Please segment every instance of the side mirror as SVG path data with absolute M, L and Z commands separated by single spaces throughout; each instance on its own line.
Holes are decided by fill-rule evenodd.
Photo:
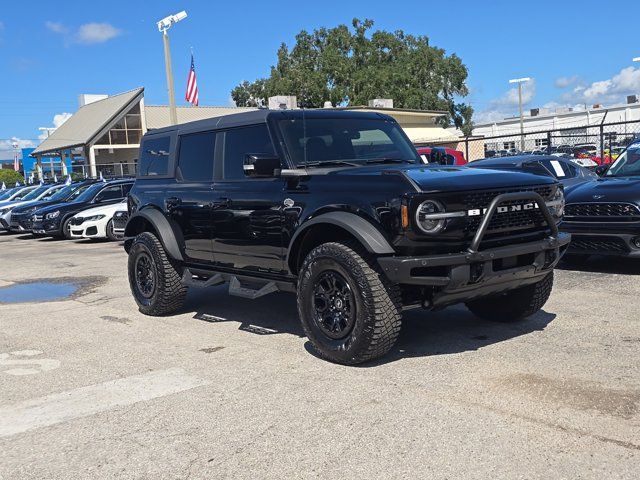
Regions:
M 609 169 L 609 165 L 601 165 L 595 168 L 595 173 L 599 176 L 604 176 L 608 170 Z
M 276 156 L 267 154 L 247 154 L 244 162 L 243 169 L 246 175 L 257 177 L 272 177 L 276 176 L 276 170 L 280 170 L 282 167 L 280 158 Z

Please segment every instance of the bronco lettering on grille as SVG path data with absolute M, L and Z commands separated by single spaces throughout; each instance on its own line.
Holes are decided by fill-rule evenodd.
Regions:
M 540 207 L 534 202 L 529 203 L 516 205 L 502 206 L 498 206 L 495 213 L 504 213 L 524 211 L 528 211 L 537 209 Z M 480 209 L 471 209 L 466 212 L 469 217 L 484 215 L 488 210 L 488 208 L 484 208 Z

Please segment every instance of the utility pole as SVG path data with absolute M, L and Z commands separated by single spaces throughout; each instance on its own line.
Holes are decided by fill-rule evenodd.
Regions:
M 158 30 L 163 34 L 163 39 L 165 66 L 167 81 L 167 85 L 169 101 L 170 115 L 170 121 L 171 125 L 177 125 L 177 114 L 175 100 L 174 83 L 173 79 L 170 46 L 168 31 L 171 26 L 187 17 L 186 11 L 182 11 L 174 15 L 171 15 L 157 22 Z
M 513 79 L 509 80 L 510 84 L 517 83 L 518 85 L 519 108 L 520 126 L 520 132 L 521 136 L 520 143 L 520 151 L 524 151 L 525 149 L 524 131 L 523 114 L 522 91 L 522 84 L 531 80 L 528 76 L 523 78 Z

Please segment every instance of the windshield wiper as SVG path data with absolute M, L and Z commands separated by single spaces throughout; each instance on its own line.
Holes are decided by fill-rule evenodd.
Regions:
M 322 166 L 360 166 L 360 163 L 351 162 L 340 160 L 322 160 L 324 161 L 305 162 L 299 163 L 298 166 L 309 166 L 313 167 Z
M 379 157 L 381 158 L 376 158 L 368 160 L 364 163 L 370 164 L 379 163 L 415 163 L 415 161 L 405 159 L 390 157 Z

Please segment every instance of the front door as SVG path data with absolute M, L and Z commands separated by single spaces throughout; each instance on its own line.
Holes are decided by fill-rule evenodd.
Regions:
M 216 178 L 213 188 L 212 223 L 214 260 L 217 265 L 225 268 L 242 269 L 274 273 L 282 273 L 284 269 L 282 236 L 284 208 L 284 180 L 277 178 L 257 178 L 245 173 L 243 167 L 246 156 L 250 154 L 261 154 L 274 155 L 274 151 L 266 124 L 228 130 L 219 134 L 218 141 L 224 142 L 219 156 L 222 168 L 216 171 Z

